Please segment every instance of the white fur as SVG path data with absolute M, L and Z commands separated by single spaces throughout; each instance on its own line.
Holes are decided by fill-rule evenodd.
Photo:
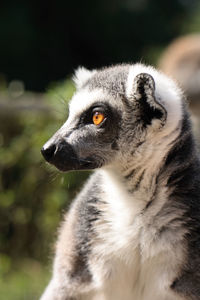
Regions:
M 79 67 L 75 72 L 75 74 L 73 78 L 73 80 L 75 84 L 78 89 L 82 87 L 96 72 L 96 70 L 93 70 L 91 71 L 83 67 Z
M 96 89 L 92 91 L 90 91 L 86 88 L 82 90 L 81 93 L 75 93 L 69 104 L 69 113 L 70 111 L 69 117 L 67 122 L 69 123 L 77 117 L 81 115 L 81 113 L 88 109 L 92 104 L 96 102 L 104 99 L 104 93 L 102 96 L 102 92 L 101 89 Z

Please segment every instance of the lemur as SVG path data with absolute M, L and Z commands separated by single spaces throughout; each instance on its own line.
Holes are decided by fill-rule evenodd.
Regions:
M 45 159 L 62 171 L 79 170 L 95 170 L 69 209 L 60 228 L 53 268 L 53 277 L 40 300 L 200 300 L 200 164 L 191 127 L 184 94 L 173 81 L 152 67 L 141 64 L 124 64 L 91 71 L 79 67 L 75 74 L 75 81 L 77 89 L 69 105 L 69 118 L 44 146 L 41 151 Z

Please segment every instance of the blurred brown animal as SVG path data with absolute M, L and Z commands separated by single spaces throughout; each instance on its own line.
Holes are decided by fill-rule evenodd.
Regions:
M 172 42 L 169 46 L 164 52 L 159 61 L 158 66 L 161 70 L 169 76 L 173 78 L 184 90 L 189 101 L 189 106 L 192 113 L 192 119 L 194 126 L 194 131 L 197 138 L 200 144 L 200 34 L 193 34 L 178 38 Z

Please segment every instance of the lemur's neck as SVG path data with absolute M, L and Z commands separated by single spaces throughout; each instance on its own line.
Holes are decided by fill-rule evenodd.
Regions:
M 176 187 L 176 182 L 187 175 L 187 169 L 194 165 L 194 161 L 198 161 L 196 153 L 196 149 L 192 132 L 189 123 L 188 117 L 186 116 L 181 125 L 171 132 L 155 139 L 146 142 L 140 145 L 133 155 L 132 158 L 130 157 L 120 165 L 119 165 L 103 169 L 106 174 L 107 178 L 110 178 L 110 184 L 114 186 L 119 190 L 123 190 L 129 197 L 140 199 L 148 206 L 158 194 L 158 189 L 165 189 L 170 191 Z
M 118 195 L 124 197 L 132 199 L 137 199 L 142 201 L 145 206 L 151 201 L 156 189 L 156 185 L 158 184 L 158 178 L 160 169 L 154 163 L 150 161 L 148 164 L 147 162 L 142 165 L 133 166 L 125 171 L 119 171 L 119 169 L 111 168 L 107 168 L 103 170 L 104 178 L 105 176 L 107 182 L 112 188 L 114 190 L 118 191 Z

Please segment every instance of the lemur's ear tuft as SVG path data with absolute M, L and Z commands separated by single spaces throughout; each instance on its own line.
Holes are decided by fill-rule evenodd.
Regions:
M 96 72 L 96 70 L 93 70 L 91 71 L 83 67 L 79 67 L 75 72 L 74 77 L 73 75 L 73 80 L 75 84 L 78 89 L 82 87 L 83 87 L 83 86 Z
M 153 78 L 150 74 L 144 73 L 140 73 L 135 77 L 133 85 L 133 97 L 135 100 L 135 104 L 139 109 L 139 114 L 145 125 L 150 125 L 153 119 L 159 119 L 163 125 L 165 122 L 167 113 L 165 109 L 161 103 L 156 99 L 155 92 L 155 82 Z

